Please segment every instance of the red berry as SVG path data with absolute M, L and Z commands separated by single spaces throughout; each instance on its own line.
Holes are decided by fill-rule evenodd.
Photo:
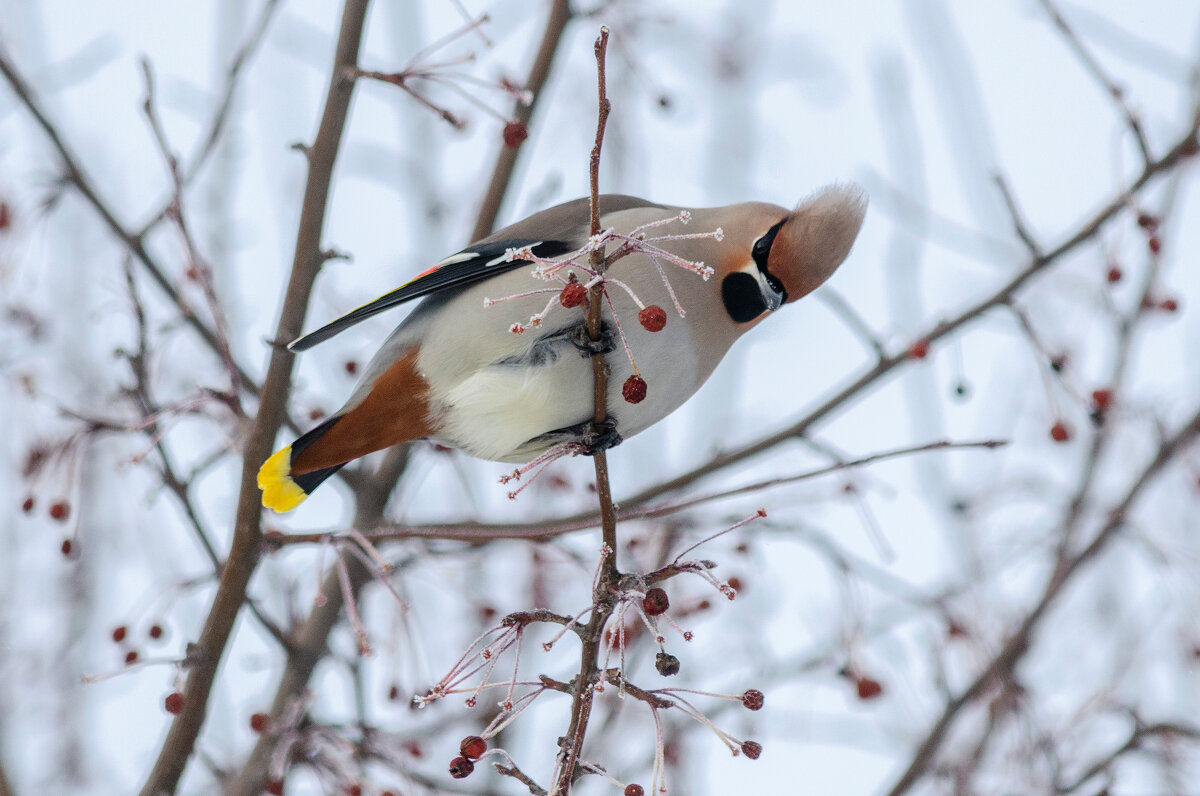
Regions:
M 253 731 L 257 733 L 262 733 L 267 729 L 269 722 L 269 717 L 266 713 L 254 713 L 250 718 L 250 726 Z
M 1144 229 L 1153 232 L 1158 228 L 1158 219 L 1155 217 L 1143 211 L 1138 213 L 1137 220 L 1137 224 Z
M 49 512 L 50 517 L 60 522 L 64 521 L 69 517 L 70 509 L 69 504 L 65 501 L 58 501 L 50 505 Z
M 923 359 L 927 356 L 929 348 L 929 342 L 923 339 L 914 342 L 910 345 L 907 354 L 910 359 Z
M 359 367 L 357 362 L 353 360 L 349 360 L 344 363 L 344 368 L 347 374 L 352 376 L 357 374 Z
M 61 551 L 64 556 L 69 557 L 72 555 L 73 549 L 73 545 L 72 540 L 68 538 L 69 539 L 64 539 L 61 545 Z
M 763 693 L 756 689 L 747 689 L 742 696 L 742 702 L 745 707 L 752 711 L 757 711 L 763 708 L 765 698 Z
M 423 749 L 418 742 L 410 740 L 404 743 L 403 747 L 406 752 L 415 758 L 419 758 L 423 757 Z
M 1163 311 L 1170 312 L 1176 312 L 1179 306 L 1176 298 L 1167 298 L 1161 302 L 1159 306 Z
M 33 497 L 29 496 L 23 501 L 22 506 L 22 511 L 25 513 L 30 513 L 35 506 L 35 502 Z
M 758 759 L 762 752 L 762 746 L 757 742 L 750 740 L 742 742 L 741 749 L 742 753 L 748 758 L 754 760 Z
M 460 746 L 460 752 L 462 756 L 472 761 L 480 758 L 487 751 L 487 742 L 482 738 L 478 736 L 468 736 L 461 741 Z
M 877 681 L 868 677 L 858 677 L 855 682 L 858 697 L 862 700 L 870 700 L 882 694 L 883 688 L 881 684 Z
M 623 384 L 622 393 L 625 401 L 631 404 L 637 404 L 644 400 L 647 394 L 647 383 L 639 376 L 631 374 Z
M 1061 420 L 1054 423 L 1050 431 L 1051 438 L 1056 442 L 1063 443 L 1069 440 L 1071 435 L 1070 431 L 1066 424 Z
M 1123 275 L 1121 269 L 1113 264 L 1108 270 L 1106 276 L 1108 283 L 1116 283 L 1120 281 Z
M 165 698 L 164 703 L 165 710 L 172 715 L 178 715 L 184 710 L 184 696 L 178 692 L 172 692 Z
M 623 796 L 644 796 L 644 791 L 643 787 L 637 784 L 629 784 L 624 788 Z
M 667 593 L 661 588 L 656 587 L 648 590 L 643 599 L 643 610 L 649 616 L 657 616 L 666 612 L 669 608 L 669 601 Z
M 948 623 L 947 628 L 947 636 L 950 638 L 966 638 L 969 634 L 966 628 L 956 620 L 951 619 Z
M 647 331 L 654 332 L 660 331 L 665 327 L 667 320 L 666 312 L 660 307 L 656 305 L 651 305 L 644 308 L 639 312 L 638 317 L 640 323 Z
M 462 779 L 470 775 L 474 769 L 474 765 L 471 760 L 464 757 L 457 757 L 452 760 L 449 766 L 449 772 L 452 777 L 456 779 Z
M 588 294 L 587 289 L 582 284 L 575 282 L 571 282 L 564 287 L 560 295 L 560 302 L 563 307 L 570 308 L 580 306 L 586 302 Z
M 131 650 L 126 653 L 124 660 L 126 665 L 131 665 L 137 662 L 139 656 L 137 650 Z
M 744 587 L 742 581 L 736 576 L 732 576 L 727 581 L 728 585 L 736 592 L 742 592 Z
M 149 637 L 156 640 L 161 638 L 164 632 L 162 626 L 155 624 L 149 628 L 148 633 Z
M 125 639 L 127 634 L 127 627 L 123 625 L 114 628 L 111 635 L 114 642 L 119 643 Z
M 351 784 L 346 790 L 347 796 L 362 796 L 362 789 L 361 785 L 355 784 Z
M 1103 413 L 1108 411 L 1111 406 L 1113 398 L 1112 390 L 1106 389 L 1097 389 L 1092 392 L 1092 403 L 1096 411 Z
M 326 416 L 324 411 L 318 408 L 314 408 L 309 411 L 309 417 L 310 421 L 315 422 L 322 420 Z
M 284 792 L 284 782 L 281 780 L 269 780 L 264 786 L 264 791 L 273 796 L 281 796 Z
M 10 207 L 7 202 L 0 202 L 0 232 L 6 231 L 10 229 L 12 224 L 12 215 Z
M 1148 247 L 1151 252 L 1156 255 L 1160 253 L 1162 245 L 1161 240 L 1156 234 L 1152 234 L 1147 241 Z
M 389 701 L 395 701 L 399 700 L 400 696 L 400 690 L 397 684 L 393 684 L 389 687 L 388 696 Z
M 510 148 L 517 148 L 528 136 L 528 130 L 524 123 L 514 121 L 506 124 L 503 130 L 503 139 L 506 146 Z

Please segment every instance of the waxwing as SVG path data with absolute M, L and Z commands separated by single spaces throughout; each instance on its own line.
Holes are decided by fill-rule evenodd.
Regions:
M 866 198 L 857 186 L 834 184 L 800 203 L 794 210 L 759 202 L 686 210 L 619 194 L 599 197 L 605 252 L 626 249 L 607 271 L 603 340 L 595 344 L 586 337 L 583 286 L 593 278 L 588 266 L 590 205 L 586 198 L 560 204 L 507 227 L 449 257 L 401 287 L 290 344 L 292 351 L 303 351 L 374 314 L 417 298 L 424 298 L 398 326 L 371 361 L 346 404 L 328 419 L 269 458 L 257 474 L 265 507 L 288 512 L 348 461 L 402 442 L 429 438 L 489 461 L 526 462 L 564 442 L 584 450 L 608 447 L 653 425 L 684 403 L 705 381 L 733 343 L 773 311 L 815 290 L 847 257 L 865 216 Z M 607 399 L 610 428 L 598 430 L 593 423 L 594 387 L 590 356 L 599 347 L 611 368 Z

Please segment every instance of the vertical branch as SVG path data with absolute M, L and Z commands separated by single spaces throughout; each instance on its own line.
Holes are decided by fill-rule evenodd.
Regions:
M 599 187 L 599 169 L 606 123 L 611 107 L 606 90 L 606 55 L 609 31 L 607 27 L 602 27 L 594 46 L 597 68 L 598 104 L 598 117 L 595 141 L 590 158 L 590 235 L 594 237 L 600 234 Z M 603 582 L 616 573 L 615 557 L 616 545 L 616 519 L 613 507 L 605 452 L 600 451 L 594 457 L 598 493 L 601 509 L 603 542 L 613 553 L 605 560 Z M 609 371 L 604 355 L 593 355 L 592 362 L 595 387 L 594 394 L 594 423 L 601 424 L 607 420 L 606 396 Z M 600 282 L 591 287 L 587 317 L 588 332 L 592 341 L 599 341 L 601 333 L 604 283 Z M 594 270 L 603 274 L 605 266 L 604 248 L 597 248 L 590 253 L 590 263 Z
M 552 789 L 551 796 L 566 796 L 574 779 L 589 721 L 599 671 L 597 661 L 604 627 L 612 613 L 613 601 L 610 595 L 620 576 L 616 566 L 616 517 L 612 499 L 605 451 L 598 451 L 594 456 L 597 492 L 600 505 L 604 546 L 599 575 L 593 596 L 593 609 L 589 623 L 582 633 L 580 670 L 574 681 L 571 716 Z M 590 234 L 594 237 L 600 233 L 599 192 L 599 166 L 606 123 L 611 106 L 607 96 L 605 64 L 609 30 L 602 26 L 594 47 L 597 65 L 598 109 L 597 131 L 590 161 Z M 598 426 L 608 420 L 606 403 L 608 368 L 604 354 L 592 354 L 594 384 L 594 421 Z M 587 326 L 591 340 L 598 341 L 601 335 L 604 285 L 602 281 L 590 287 Z M 598 272 L 603 273 L 605 257 L 603 248 L 598 248 L 590 253 L 590 265 Z
M 284 419 L 294 355 L 279 346 L 273 352 L 260 395 L 260 407 L 245 448 L 233 541 L 213 603 L 191 657 L 189 673 L 183 691 L 184 707 L 171 724 L 157 761 L 142 789 L 143 796 L 174 792 L 201 730 L 218 665 L 241 607 L 245 604 L 248 582 L 259 560 L 262 540 L 261 508 L 255 473 L 269 453 Z M 291 274 L 275 338 L 285 340 L 300 333 L 311 291 L 323 260 L 320 243 L 334 165 L 349 110 L 354 81 L 346 75 L 356 65 L 369 0 L 346 0 L 324 112 L 313 145 L 307 150 L 309 173 L 304 196 Z

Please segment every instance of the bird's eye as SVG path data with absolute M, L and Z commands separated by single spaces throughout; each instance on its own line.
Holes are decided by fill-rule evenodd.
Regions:
M 752 250 L 752 256 L 756 263 L 764 259 L 769 253 L 771 243 L 773 236 L 768 235 L 761 236 L 754 244 Z
M 773 225 L 763 236 L 756 240 L 752 247 L 752 258 L 761 271 L 766 272 L 768 256 L 775 238 L 780 228 L 786 220 L 786 218 Z

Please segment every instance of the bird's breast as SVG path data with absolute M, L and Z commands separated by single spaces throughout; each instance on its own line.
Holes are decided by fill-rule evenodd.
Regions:
M 594 378 L 590 359 L 571 342 L 568 331 L 584 323 L 584 310 L 559 306 L 556 291 L 497 301 L 547 286 L 530 276 L 527 269 L 519 269 L 467 289 L 434 312 L 422 337 L 418 366 L 429 386 L 436 438 L 478 457 L 502 461 L 526 461 L 554 443 L 550 433 L 587 422 L 593 415 Z M 704 346 L 728 348 L 729 343 L 704 332 L 701 326 L 719 298 L 709 300 L 707 292 L 681 289 L 679 282 L 700 279 L 686 272 L 673 276 L 677 294 L 688 299 L 685 318 L 676 313 L 670 294 L 651 263 L 639 269 L 624 268 L 617 275 L 645 305 L 660 305 L 668 315 L 665 327 L 652 333 L 639 322 L 637 304 L 625 289 L 609 287 L 611 306 L 605 308 L 605 322 L 614 332 L 616 347 L 609 355 L 608 408 L 620 434 L 627 439 L 657 422 L 680 406 L 703 383 L 724 351 L 701 350 Z M 629 404 L 621 394 L 625 381 L 636 373 L 647 382 L 647 394 L 642 402 Z M 530 318 L 544 313 L 541 322 L 531 326 Z M 512 331 L 514 324 L 526 327 L 519 334 Z

